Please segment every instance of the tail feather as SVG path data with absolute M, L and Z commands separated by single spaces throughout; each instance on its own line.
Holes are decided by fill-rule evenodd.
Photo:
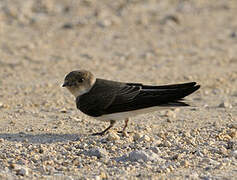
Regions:
M 200 88 L 200 85 L 195 85 L 197 84 L 193 82 L 191 83 L 180 84 L 174 85 L 160 86 L 156 86 L 153 88 L 152 89 L 150 85 L 148 90 L 148 88 L 142 89 L 142 91 L 139 95 L 144 98 L 144 102 L 145 101 L 152 104 L 157 105 L 172 106 L 170 105 L 179 106 L 187 106 L 188 104 L 181 102 L 183 99 L 185 97 L 191 94 Z M 149 86 L 144 86 L 147 87 Z
M 190 83 L 175 84 L 167 85 L 163 85 L 157 86 L 147 85 L 137 84 L 138 85 L 142 86 L 142 89 L 174 89 L 187 88 L 194 87 L 196 84 L 196 82 L 188 82 Z M 135 84 L 129 83 L 131 84 L 128 85 L 137 85 Z
M 177 92 L 177 98 L 179 99 L 184 98 L 184 97 L 189 95 L 190 94 L 191 94 L 200 88 L 200 85 L 196 85 L 196 86 L 185 88 L 183 88 L 177 89 L 178 94 Z

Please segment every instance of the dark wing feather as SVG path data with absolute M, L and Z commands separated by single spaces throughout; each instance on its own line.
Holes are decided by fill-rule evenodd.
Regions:
M 139 92 L 132 100 L 126 101 L 121 100 L 120 102 L 118 99 L 116 103 L 111 103 L 111 105 L 106 109 L 106 113 L 113 113 L 117 112 L 128 111 L 156 106 L 187 106 L 187 104 L 179 101 L 180 100 L 200 88 L 200 86 L 199 85 L 195 86 L 196 83 L 190 83 L 173 85 L 161 86 L 149 86 L 129 83 L 128 86 L 131 86 L 140 87 Z
M 127 83 L 127 85 L 136 86 L 141 86 L 143 90 L 144 89 L 173 89 L 184 88 L 188 88 L 192 87 L 196 85 L 196 82 L 190 82 L 188 83 L 179 84 L 165 85 L 154 86 L 150 85 L 145 85 L 137 83 Z
M 135 83 L 120 83 L 111 81 L 103 80 L 98 80 L 96 86 L 90 92 L 83 95 L 78 98 L 77 103 L 78 108 L 83 112 L 89 115 L 94 116 L 99 116 L 104 114 L 115 113 L 119 112 L 128 111 L 156 106 L 185 106 L 188 104 L 178 101 L 200 88 L 199 84 L 195 86 L 196 83 L 194 82 L 182 84 L 169 85 L 159 86 L 152 86 Z
M 123 83 L 111 81 L 101 79 L 97 79 L 95 84 L 89 92 L 82 95 L 76 98 L 77 109 L 78 108 L 79 109 L 86 114 L 92 116 L 96 117 L 104 114 L 108 114 L 107 109 L 109 109 L 111 105 L 122 104 L 133 100 L 135 96 L 139 94 L 141 87 L 135 86 L 129 86 L 125 83 Z

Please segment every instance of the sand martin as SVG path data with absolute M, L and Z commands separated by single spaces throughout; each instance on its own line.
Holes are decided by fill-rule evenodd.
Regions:
M 180 84 L 164 85 L 160 86 L 144 85 L 140 83 L 131 83 L 119 82 L 108 80 L 96 78 L 91 72 L 84 70 L 78 70 L 70 72 L 66 75 L 62 87 L 66 87 L 76 98 L 76 105 L 78 109 L 87 115 L 95 118 L 102 121 L 106 121 L 110 122 L 110 126 L 103 131 L 98 133 L 94 133 L 93 135 L 103 135 L 114 125 L 116 121 L 121 120 L 125 120 L 125 125 L 122 132 L 124 132 L 128 124 L 129 117 L 149 112 L 156 111 L 160 110 L 161 108 L 165 108 L 181 106 L 189 106 L 184 102 L 182 102 L 183 98 L 199 89 L 201 85 L 196 85 L 196 82 L 192 82 Z

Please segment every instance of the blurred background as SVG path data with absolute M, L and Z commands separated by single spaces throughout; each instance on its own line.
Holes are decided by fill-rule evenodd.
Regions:
M 198 1 L 192 0 L 169 0 L 165 1 L 159 0 L 119 0 L 115 1 L 107 0 L 98 1 L 88 0 L 24 0 L 0 0 L 0 7 L 0 61 L 2 66 L 1 76 L 16 79 L 22 79 L 16 83 L 28 83 L 33 85 L 38 83 L 53 83 L 57 80 L 63 79 L 64 74 L 74 69 L 87 69 L 99 76 L 129 81 L 134 80 L 156 83 L 192 80 L 201 80 L 212 79 L 211 84 L 219 78 L 230 79 L 232 74 L 231 69 L 236 63 L 237 36 L 236 31 L 237 25 L 236 14 L 237 2 L 233 0 L 226 1 L 218 0 L 207 1 L 203 0 Z

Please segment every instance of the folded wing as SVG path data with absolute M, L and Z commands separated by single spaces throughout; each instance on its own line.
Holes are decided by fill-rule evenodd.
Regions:
M 137 83 L 121 83 L 98 79 L 95 87 L 88 93 L 82 96 L 77 99 L 77 107 L 83 112 L 89 115 L 94 117 L 106 114 L 115 113 L 126 111 L 130 111 L 139 109 L 148 108 L 154 106 L 187 106 L 187 104 L 180 101 L 183 98 L 188 95 L 200 88 L 201 87 L 194 82 L 182 84 L 167 85 L 161 86 L 153 86 L 145 85 Z
M 138 84 L 131 83 L 127 83 L 123 90 L 122 88 L 115 97 L 113 101 L 109 104 L 105 110 L 105 114 L 126 111 L 130 111 L 138 109 L 146 108 L 154 106 L 188 106 L 188 104 L 180 101 L 186 96 L 192 93 L 201 87 L 194 82 L 190 82 L 192 83 L 179 84 L 159 86 L 153 86 Z

